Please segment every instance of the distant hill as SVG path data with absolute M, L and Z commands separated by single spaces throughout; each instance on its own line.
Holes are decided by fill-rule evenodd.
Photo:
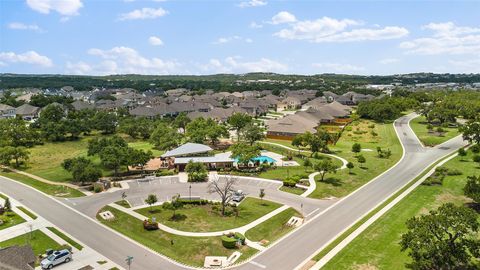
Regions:
M 369 76 L 334 74 L 304 75 L 294 75 L 269 73 L 226 74 L 204 75 L 139 75 L 135 74 L 100 76 L 57 75 L 53 74 L 35 75 L 2 73 L 0 77 L 0 89 L 33 87 L 38 88 L 59 88 L 67 85 L 72 86 L 77 90 L 89 90 L 93 87 L 118 88 L 132 88 L 142 91 L 150 89 L 160 89 L 185 88 L 193 90 L 211 89 L 217 91 L 234 91 L 288 89 L 316 89 L 338 87 L 347 84 L 351 87 L 368 84 L 383 84 L 400 83 L 404 84 L 425 83 L 443 83 L 447 82 L 466 83 L 480 82 L 480 74 L 449 74 L 417 73 L 381 76 L 375 75 Z

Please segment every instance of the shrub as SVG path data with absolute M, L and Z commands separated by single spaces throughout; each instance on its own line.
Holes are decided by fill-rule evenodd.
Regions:
M 225 248 L 230 249 L 236 248 L 237 241 L 238 240 L 233 237 L 231 237 L 227 235 L 223 235 L 222 237 L 221 235 L 222 244 Z
M 378 135 L 378 133 L 377 133 L 373 130 L 370 132 L 373 137 L 379 136 Z
M 290 187 L 295 187 L 297 182 L 298 181 L 293 180 L 288 178 L 287 180 L 286 178 L 283 182 L 283 186 Z
M 244 235 L 238 232 L 237 231 L 234 235 L 234 238 L 238 241 L 243 245 L 245 245 L 245 241 L 246 239 Z
M 436 131 L 439 133 L 442 133 L 446 131 L 441 127 L 437 127 Z
M 183 199 L 179 199 L 179 200 L 182 204 L 199 205 L 204 205 L 209 204 L 209 201 L 204 199 L 197 199 L 193 200 Z
M 375 124 L 371 124 L 367 126 L 369 127 L 367 128 L 371 128 L 371 129 L 375 128 Z
M 208 173 L 206 172 L 192 172 L 188 174 L 188 182 L 205 182 L 208 178 Z
M 175 170 L 158 170 L 155 175 L 158 177 L 163 176 L 167 176 L 176 175 Z
M 150 220 L 145 220 L 144 219 L 143 224 L 144 229 L 149 231 L 153 230 L 157 230 L 158 228 L 158 222 L 154 222 Z
M 473 161 L 476 162 L 480 162 L 480 155 L 477 155 L 473 156 Z
M 480 144 L 476 144 L 474 145 L 470 148 L 473 153 L 480 153 Z
M 350 126 L 348 126 L 344 128 L 346 129 L 344 130 L 348 131 L 352 131 L 352 127 Z
M 93 189 L 94 193 L 99 193 L 103 191 L 103 187 L 101 185 L 95 184 L 94 185 Z

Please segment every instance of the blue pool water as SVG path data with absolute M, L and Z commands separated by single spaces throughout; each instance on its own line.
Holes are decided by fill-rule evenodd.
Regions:
M 257 156 L 259 157 L 252 158 L 251 161 L 254 162 L 258 162 L 262 164 L 263 163 L 271 163 L 269 164 L 275 163 L 275 160 L 273 158 L 266 156 Z M 238 162 L 238 160 L 239 159 L 235 158 L 235 161 Z

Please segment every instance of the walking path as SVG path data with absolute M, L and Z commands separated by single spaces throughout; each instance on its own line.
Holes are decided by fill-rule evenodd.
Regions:
M 284 211 L 290 207 L 285 205 L 284 205 L 265 215 L 252 222 L 241 227 L 229 229 L 228 230 L 213 232 L 189 232 L 177 230 L 159 223 L 159 229 L 169 233 L 182 236 L 195 237 L 205 237 L 220 236 L 232 232 L 238 232 L 243 234 L 250 229 L 269 219 L 278 214 Z M 148 218 L 128 208 L 123 207 L 114 203 L 108 205 L 127 214 L 128 214 L 140 220 L 147 220 Z
M 260 143 L 278 146 L 279 147 L 293 151 L 297 151 L 305 153 L 311 153 L 311 151 L 298 149 L 292 148 L 281 144 L 270 142 L 262 141 L 257 142 Z M 348 162 L 347 160 L 343 158 L 336 155 L 324 153 L 321 154 L 325 155 L 338 159 L 342 162 L 342 166 L 338 169 L 345 169 Z
M 309 185 L 306 191 L 299 196 L 304 197 L 308 197 L 311 193 L 315 191 L 316 187 L 316 185 L 315 176 L 319 174 L 319 172 L 313 172 L 315 173 L 311 173 L 308 177 Z

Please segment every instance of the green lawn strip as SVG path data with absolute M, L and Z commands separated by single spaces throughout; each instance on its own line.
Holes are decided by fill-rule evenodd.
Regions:
M 393 195 L 380 205 L 370 212 L 339 236 L 321 251 L 312 259 L 318 261 L 323 257 L 341 242 L 375 214 L 386 206 L 421 178 L 425 175 L 435 166 L 440 162 L 445 159 L 454 154 L 454 153 L 449 155 L 436 162 L 423 171 L 421 174 L 411 181 L 400 190 Z
M 88 145 L 88 141 L 101 135 L 92 135 L 90 136 L 85 136 L 76 141 L 56 142 L 47 142 L 43 145 L 39 145 L 29 149 L 31 155 L 25 171 L 42 177 L 51 181 L 62 182 L 67 182 L 71 180 L 71 174 L 62 168 L 61 164 L 65 159 L 82 156 L 87 157 Z M 146 141 L 140 140 L 133 140 L 129 138 L 126 138 L 130 146 L 136 149 L 147 150 L 151 150 L 154 156 L 159 156 L 164 152 L 153 149 L 153 145 Z M 95 164 L 100 165 L 100 160 L 97 156 L 89 157 Z M 103 170 L 104 177 L 112 174 L 112 171 L 108 170 Z M 122 172 L 126 170 L 126 168 L 122 168 Z
M 33 251 L 37 258 L 41 255 L 43 255 L 47 249 L 51 249 L 58 250 L 63 246 L 56 242 L 40 230 L 36 230 L 29 233 L 27 233 L 7 240 L 0 243 L 0 248 L 2 248 L 17 245 L 21 246 L 24 245 L 29 245 L 32 247 Z M 36 264 L 37 266 L 39 262 L 37 260 Z
M 0 193 L 0 198 L 4 199 L 5 201 L 8 197 Z
M 176 216 L 181 215 L 185 219 L 177 220 L 170 220 L 173 215 L 173 210 L 165 210 L 160 206 L 148 207 L 135 210 L 137 212 L 149 218 L 155 217 L 157 221 L 169 227 L 183 231 L 194 232 L 210 232 L 227 230 L 237 228 L 246 225 L 280 207 L 281 205 L 274 202 L 248 197 L 242 201 L 238 207 L 239 213 L 238 218 L 234 215 L 226 217 L 222 217 L 219 210 L 212 210 L 212 205 L 204 205 L 200 206 L 194 205 L 184 205 L 183 208 L 176 211 Z
M 292 216 L 296 216 L 301 217 L 301 214 L 292 208 L 288 208 L 288 209 L 263 222 L 255 227 L 251 229 L 246 232 L 246 236 L 249 240 L 257 242 L 264 240 L 268 241 L 269 244 L 275 241 L 292 230 L 293 228 L 285 225 Z
M 420 140 L 425 146 L 434 146 L 442 143 L 460 134 L 458 128 L 442 127 L 442 128 L 446 132 L 441 135 L 438 135 L 433 133 L 429 133 L 427 128 L 428 122 L 427 124 L 426 119 L 423 115 L 415 118 L 410 121 L 410 126 L 414 132 Z M 435 125 L 433 131 L 436 131 L 436 127 Z
M 131 208 L 131 205 L 125 200 L 122 200 L 114 202 L 116 204 L 126 208 Z
M 2 215 L 0 215 L 0 220 L 4 221 L 2 222 L 4 223 L 0 225 L 0 230 L 6 229 L 6 228 L 14 226 L 22 223 L 26 221 L 20 216 L 14 212 L 12 211 L 9 212 L 6 212 Z
M 474 162 L 470 161 L 462 161 L 462 157 L 456 157 L 442 166 L 453 169 L 462 168 L 463 175 L 450 176 L 446 176 L 442 185 L 431 186 L 421 185 L 413 191 L 384 215 L 370 226 L 334 257 L 323 269 L 346 269 L 359 268 L 368 265 L 376 269 L 405 269 L 405 264 L 410 261 L 407 252 L 401 252 L 401 248 L 399 244 L 402 234 L 406 232 L 405 222 L 411 217 L 426 213 L 430 210 L 438 208 L 442 203 L 451 202 L 457 204 L 465 204 L 471 200 L 463 196 L 463 188 L 466 182 L 467 176 L 478 174 L 478 168 Z
M 200 267 L 203 266 L 205 256 L 229 256 L 235 251 L 239 251 L 243 253 L 241 260 L 246 259 L 256 252 L 256 250 L 246 246 L 239 249 L 227 249 L 223 247 L 220 237 L 187 237 L 170 234 L 160 230 L 150 231 L 146 231 L 143 227 L 142 222 L 136 218 L 131 216 L 112 207 L 106 206 L 100 212 L 108 210 L 115 216 L 115 220 L 107 221 L 98 216 L 96 217 L 99 221 L 107 226 L 156 251 L 175 260 L 188 265 Z
M 49 230 L 64 240 L 70 245 L 74 247 L 79 250 L 82 250 L 83 248 L 83 246 L 78 243 L 57 229 L 58 228 L 52 227 L 47 227 L 48 229 Z
M 295 187 L 291 187 L 283 186 L 279 188 L 281 189 L 279 190 L 286 192 L 294 194 L 299 195 L 303 194 L 306 190 L 302 188 Z
M 33 219 L 37 219 L 37 216 L 25 208 L 21 206 L 18 206 L 17 209 L 18 209 L 27 215 L 31 218 Z
M 50 195 L 60 197 L 80 197 L 85 196 L 85 194 L 75 189 L 64 186 L 54 185 L 49 184 L 36 180 L 24 175 L 12 172 L 13 171 L 0 170 L 0 175 L 25 184 L 30 186 L 38 190 Z
M 403 150 L 396 134 L 394 127 L 391 123 L 387 123 L 383 124 L 365 120 L 361 120 L 348 125 L 349 129 L 345 129 L 340 139 L 335 146 L 330 147 L 336 155 L 340 156 L 353 163 L 355 167 L 351 170 L 351 174 L 348 169 L 340 170 L 335 174 L 327 174 L 323 182 L 317 181 L 317 189 L 308 197 L 315 198 L 344 197 L 391 167 L 402 157 Z M 353 143 L 360 143 L 363 149 L 368 149 L 372 151 L 362 151 L 360 154 L 366 158 L 366 163 L 362 164 L 358 163 L 356 157 L 358 154 L 352 152 L 351 150 Z M 381 147 L 384 150 L 390 149 L 392 154 L 388 159 L 377 157 L 377 147 Z M 315 179 L 319 180 L 320 174 Z M 373 136 L 372 131 L 377 135 Z

